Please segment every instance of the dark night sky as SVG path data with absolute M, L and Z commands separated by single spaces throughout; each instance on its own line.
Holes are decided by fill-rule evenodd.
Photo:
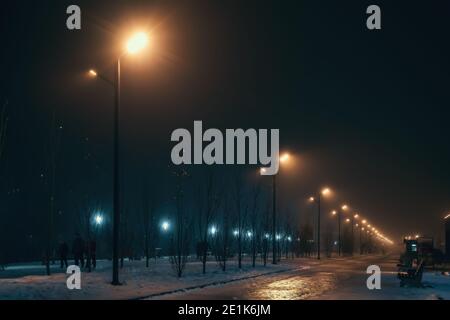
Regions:
M 104 83 L 87 78 L 84 72 L 93 66 L 110 76 L 115 54 L 126 33 L 143 24 L 152 32 L 152 44 L 146 53 L 123 61 L 122 120 L 125 185 L 132 203 L 134 187 L 140 184 L 142 175 L 149 175 L 157 185 L 167 183 L 163 171 L 170 159 L 170 132 L 179 127 L 192 128 L 193 120 L 203 120 L 205 127 L 232 128 L 279 128 L 282 147 L 296 154 L 299 165 L 295 174 L 281 173 L 283 196 L 301 215 L 310 212 L 304 201 L 312 190 L 326 184 L 337 191 L 336 196 L 327 206 L 347 202 L 393 238 L 408 233 L 436 234 L 440 229 L 442 216 L 450 207 L 450 151 L 448 139 L 450 64 L 449 25 L 450 5 L 449 1 L 375 1 L 382 8 L 382 31 L 370 31 L 365 28 L 366 9 L 373 1 L 111 1 L 27 1 L 2 5 L 1 100 L 8 100 L 9 126 L 5 153 L 1 163 L 1 214 L 7 218 L 8 231 L 16 233 L 19 241 L 26 235 L 31 234 L 47 208 L 49 138 L 53 108 L 58 122 L 63 125 L 60 154 L 58 158 L 58 209 L 62 215 L 79 205 L 82 192 L 89 189 L 107 209 L 110 205 L 112 139 L 112 90 Z M 66 6 L 76 3 L 82 9 L 82 31 L 70 31 L 65 28 Z

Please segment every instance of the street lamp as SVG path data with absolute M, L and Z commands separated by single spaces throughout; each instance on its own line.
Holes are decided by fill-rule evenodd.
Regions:
M 167 232 L 170 228 L 170 223 L 167 221 L 163 221 L 161 224 L 161 228 L 163 232 Z
M 100 214 L 96 214 L 94 217 L 94 221 L 97 226 L 101 225 L 102 224 L 104 219 L 102 215 Z
M 117 58 L 116 64 L 114 81 L 110 81 L 99 74 L 93 69 L 89 70 L 89 74 L 94 77 L 99 77 L 114 87 L 115 95 L 114 122 L 114 144 L 113 167 L 113 249 L 112 282 L 113 285 L 120 285 L 119 278 L 119 240 L 120 218 L 120 192 L 119 169 L 119 148 L 120 144 L 119 137 L 120 113 L 120 78 L 121 69 L 120 64 L 122 55 Z M 131 37 L 126 44 L 126 53 L 131 54 L 135 54 L 142 50 L 148 43 L 148 38 L 146 33 L 142 32 L 138 32 Z
M 341 226 L 342 210 L 347 210 L 348 208 L 349 207 L 345 204 L 344 204 L 337 210 L 333 210 L 332 212 L 332 216 L 337 215 L 338 219 L 338 255 L 341 256 L 342 245 L 341 244 Z M 347 220 L 349 220 L 348 218 Z
M 127 51 L 129 54 L 133 54 L 137 53 L 147 46 L 148 41 L 148 37 L 146 33 L 144 32 L 136 32 L 127 42 L 126 47 Z
M 277 256 L 276 232 L 276 178 L 276 174 L 275 174 L 273 175 L 272 176 L 272 199 L 273 197 L 272 204 L 273 208 L 272 209 L 272 247 L 273 251 L 272 264 L 276 264 L 277 262 L 276 256 Z M 280 165 L 289 161 L 290 157 L 289 153 L 285 153 L 279 157 L 279 161 Z M 262 174 L 266 172 L 266 168 L 262 168 L 261 167 L 260 172 Z
M 330 192 L 331 192 L 329 188 L 324 188 L 319 192 L 318 192 L 316 197 L 312 196 L 309 199 L 310 202 L 316 202 L 318 207 L 317 218 L 317 259 L 320 260 L 320 248 L 321 250 L 320 241 L 320 235 L 321 237 L 320 228 L 321 208 L 321 196 L 326 196 L 330 194 Z
M 217 229 L 215 226 L 212 226 L 210 229 L 210 234 L 213 236 L 215 236 L 218 230 Z

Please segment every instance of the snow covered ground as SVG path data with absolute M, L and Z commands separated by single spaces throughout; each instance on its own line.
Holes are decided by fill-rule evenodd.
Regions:
M 160 259 L 156 261 L 152 260 L 148 269 L 143 261 L 125 261 L 124 268 L 120 270 L 120 279 L 123 285 L 119 286 L 111 286 L 111 263 L 107 261 L 100 261 L 97 270 L 90 273 L 82 272 L 81 290 L 68 290 L 66 284 L 67 275 L 60 270 L 58 266 L 53 266 L 54 275 L 45 276 L 45 267 L 38 264 L 8 266 L 5 271 L 0 271 L 2 275 L 0 281 L 0 299 L 133 299 L 142 298 L 183 289 L 208 285 L 218 285 L 228 282 L 261 275 L 281 272 L 293 268 L 289 264 L 273 265 L 269 264 L 265 267 L 259 264 L 253 269 L 248 261 L 245 261 L 241 270 L 238 269 L 235 261 L 230 261 L 226 272 L 222 272 L 215 261 L 207 261 L 207 273 L 203 276 L 201 263 L 196 261 L 188 263 L 183 277 L 178 279 L 173 271 L 168 259 Z M 17 276 L 33 272 L 38 275 Z
M 428 271 L 424 273 L 423 288 L 401 288 L 396 277 L 396 257 L 364 256 L 363 257 L 324 259 L 320 261 L 309 259 L 284 260 L 278 265 L 269 264 L 265 267 L 257 263 L 257 268 L 252 268 L 249 261 L 244 262 L 242 270 L 238 270 L 236 261 L 229 261 L 227 272 L 222 272 L 215 261 L 209 261 L 207 265 L 207 273 L 203 276 L 201 263 L 196 261 L 188 263 L 183 277 L 179 279 L 175 276 L 167 259 L 152 260 L 149 268 L 145 268 L 145 261 L 126 261 L 124 267 L 120 272 L 121 286 L 111 286 L 111 261 L 100 261 L 97 270 L 90 273 L 82 272 L 81 290 L 69 290 L 66 286 L 66 275 L 57 266 L 53 267 L 54 274 L 50 276 L 44 275 L 45 267 L 38 264 L 8 266 L 5 271 L 0 271 L 0 299 L 176 299 L 342 299 L 382 299 L 386 300 L 405 299 L 450 299 L 450 276 L 437 272 Z M 366 286 L 366 267 L 372 264 L 380 265 L 382 271 L 381 290 L 368 290 Z

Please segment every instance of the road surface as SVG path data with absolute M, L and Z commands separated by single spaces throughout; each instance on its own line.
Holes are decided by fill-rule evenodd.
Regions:
M 306 259 L 296 259 L 291 263 L 294 270 L 282 273 L 245 280 L 222 285 L 191 290 L 187 292 L 161 296 L 160 299 L 186 299 L 190 300 L 217 299 L 264 299 L 274 300 L 281 299 L 285 300 L 296 299 L 375 299 L 384 298 L 387 290 L 392 294 L 398 291 L 398 282 L 395 278 L 398 256 L 394 255 L 387 256 L 370 256 L 327 259 L 320 260 Z M 369 276 L 366 272 L 368 265 L 378 265 L 382 272 L 382 281 L 386 274 L 389 280 L 387 287 L 380 290 L 367 290 L 366 281 Z

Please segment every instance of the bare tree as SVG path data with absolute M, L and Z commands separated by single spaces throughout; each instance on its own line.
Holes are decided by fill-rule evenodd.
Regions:
M 230 233 L 230 221 L 229 202 L 228 198 L 225 194 L 223 198 L 222 213 L 221 230 L 224 230 L 218 233 L 216 237 L 216 244 L 215 255 L 221 269 L 225 272 L 226 270 L 226 263 L 230 254 L 229 249 L 231 240 Z
M 216 214 L 220 206 L 221 196 L 222 191 L 217 188 L 216 179 L 212 171 L 208 171 L 206 178 L 206 183 L 198 186 L 198 197 L 197 201 L 198 205 L 198 212 L 197 214 L 200 237 L 201 241 L 199 245 L 202 261 L 202 271 L 204 275 L 206 272 L 206 266 L 208 249 L 209 245 L 208 240 L 208 234 L 212 221 Z
M 311 256 L 312 251 L 313 247 L 312 243 L 313 241 L 313 229 L 312 225 L 309 220 L 301 227 L 300 240 L 300 247 L 301 255 L 303 256 L 307 256 L 307 257 Z
M 49 151 L 50 157 L 49 161 L 50 191 L 49 203 L 48 226 L 48 231 L 46 251 L 45 257 L 46 265 L 46 271 L 47 275 L 50 275 L 50 259 L 53 259 L 54 264 L 55 252 L 54 240 L 55 210 L 56 210 L 55 203 L 56 179 L 56 175 L 57 157 L 61 140 L 62 125 L 56 123 L 56 117 L 55 110 L 53 110 L 52 121 L 50 136 L 50 146 Z
M 236 212 L 237 228 L 238 255 L 238 267 L 242 269 L 242 247 L 243 229 L 244 223 L 246 219 L 248 211 L 248 202 L 244 202 L 244 183 L 241 172 L 238 170 L 234 176 L 234 200 Z
M 146 179 L 143 183 L 142 194 L 142 217 L 144 233 L 144 247 L 146 263 L 146 267 L 149 268 L 150 250 L 150 246 L 153 246 L 156 232 L 154 217 L 155 205 L 155 196 L 153 192 L 150 195 L 149 192 L 148 183 Z
M 258 225 L 259 217 L 259 200 L 261 188 L 258 181 L 256 185 L 252 190 L 252 206 L 250 212 L 250 217 L 251 236 L 250 234 L 251 240 L 252 262 L 252 266 L 255 267 L 256 262 L 257 248 L 260 236 L 259 231 Z
M 330 223 L 326 223 L 325 226 L 324 234 L 322 234 L 323 238 L 323 244 L 325 252 L 326 257 L 331 257 L 333 249 L 333 229 L 331 224 Z
M 170 261 L 178 277 L 181 277 L 186 266 L 189 250 L 190 235 L 189 231 L 193 222 L 188 220 L 185 213 L 184 200 L 184 179 L 188 177 L 188 173 L 183 169 L 179 169 L 174 172 L 177 180 L 175 197 L 176 209 L 174 232 L 171 238 L 170 251 Z
M 262 245 L 263 263 L 265 267 L 267 264 L 268 253 L 269 247 L 269 236 L 270 220 L 269 215 L 270 217 L 270 211 L 271 207 L 270 200 L 267 200 L 266 205 L 264 211 L 264 216 L 262 220 L 262 225 L 261 229 L 264 231 L 262 237 Z

